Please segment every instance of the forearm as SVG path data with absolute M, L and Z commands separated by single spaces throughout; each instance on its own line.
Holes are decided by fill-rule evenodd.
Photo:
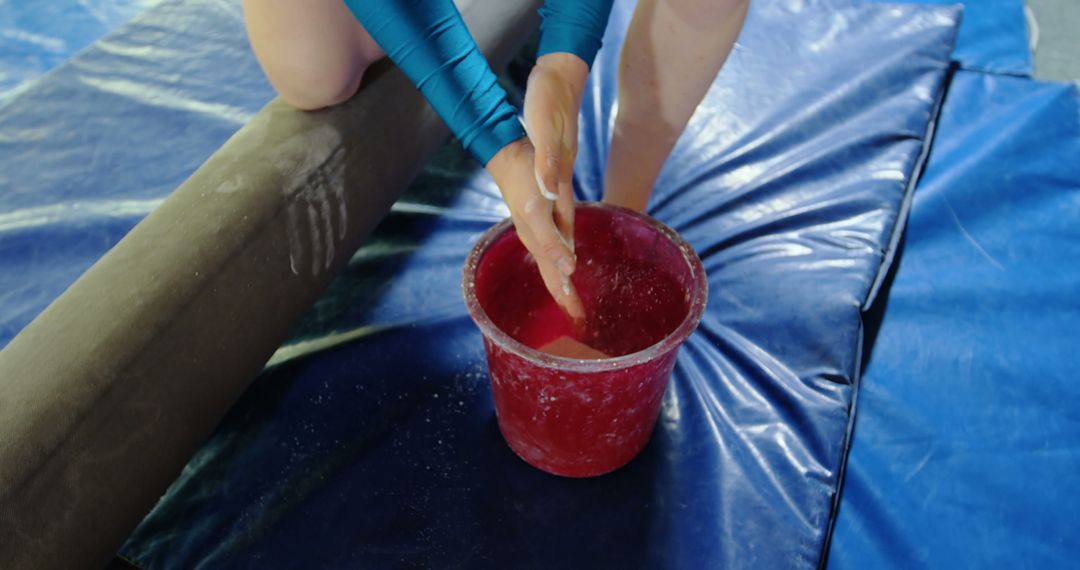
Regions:
M 530 140 L 536 146 L 534 170 L 537 183 L 543 196 L 557 201 L 556 216 L 561 234 L 572 249 L 573 237 L 574 200 L 572 180 L 578 140 L 578 119 L 583 91 L 591 65 L 600 47 L 610 14 L 612 0 L 546 0 L 540 12 L 542 19 L 537 61 L 529 77 L 525 100 L 525 120 Z
M 609 156 L 604 200 L 644 211 L 657 176 L 667 157 L 728 56 L 742 27 L 750 0 L 640 0 L 626 36 L 619 69 L 619 106 Z
M 417 87 L 467 150 L 485 165 L 504 146 L 524 136 L 515 111 L 473 39 L 451 0 L 398 0 L 394 1 L 346 0 L 346 4 L 370 35 Z

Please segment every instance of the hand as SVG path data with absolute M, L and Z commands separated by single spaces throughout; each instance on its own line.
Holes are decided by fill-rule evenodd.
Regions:
M 551 53 L 540 57 L 531 72 L 527 84 L 524 108 L 526 131 L 535 149 L 534 166 L 536 181 L 547 198 L 556 201 L 556 226 L 573 251 L 574 201 L 572 179 L 578 140 L 578 117 L 583 91 L 589 70 L 585 62 L 577 56 L 569 53 Z
M 545 285 L 551 295 L 573 321 L 580 323 L 584 321 L 585 315 L 581 302 L 569 278 L 576 268 L 576 259 L 571 246 L 560 234 L 555 222 L 554 202 L 543 197 L 539 190 L 534 172 L 535 152 L 527 137 L 504 146 L 489 162 L 487 166 L 511 212 L 512 218 L 519 237 L 536 261 Z

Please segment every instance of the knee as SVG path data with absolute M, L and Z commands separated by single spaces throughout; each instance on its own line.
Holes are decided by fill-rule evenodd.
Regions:
M 364 49 L 366 34 L 341 0 L 243 0 L 244 15 L 247 32 L 252 49 L 270 82 L 285 101 L 301 109 L 312 110 L 335 105 L 348 100 L 358 89 L 365 70 L 379 53 Z
M 333 106 L 343 103 L 352 97 L 359 88 L 362 72 L 357 72 L 344 77 L 334 77 L 320 78 L 320 80 L 301 84 L 292 84 L 277 88 L 279 95 L 289 104 L 302 110 L 311 111 Z
M 352 66 L 335 69 L 313 69 L 300 66 L 285 66 L 292 69 L 284 69 L 276 73 L 267 73 L 268 77 L 282 99 L 291 105 L 303 110 L 316 110 L 337 105 L 350 99 L 359 88 L 366 66 Z
M 311 40 L 290 42 L 268 41 L 274 37 L 266 33 L 250 33 L 252 48 L 266 76 L 281 98 L 291 105 L 304 110 L 315 110 L 340 104 L 352 97 L 358 89 L 371 58 L 343 41 L 336 44 Z

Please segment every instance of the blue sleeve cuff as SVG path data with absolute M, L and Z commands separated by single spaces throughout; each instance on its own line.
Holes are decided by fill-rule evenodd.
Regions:
M 451 0 L 380 1 L 372 0 L 345 0 L 346 5 L 386 53 L 417 87 L 466 149 L 484 165 L 505 145 L 525 135 L 523 128 L 519 125 L 516 112 L 469 32 L 459 13 Z
M 579 56 L 590 68 L 602 44 L 602 39 L 614 0 L 548 0 L 540 10 L 542 19 L 538 57 L 551 53 L 569 53 Z
M 477 136 L 467 145 L 465 141 L 461 141 L 465 147 L 480 163 L 486 167 L 491 158 L 507 145 L 526 136 L 525 132 L 511 106 L 507 104 L 511 112 L 510 118 L 493 124 L 489 124 L 487 128 L 479 132 Z

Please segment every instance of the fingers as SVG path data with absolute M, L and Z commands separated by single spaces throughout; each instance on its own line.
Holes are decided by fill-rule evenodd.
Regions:
M 557 229 L 555 224 L 552 204 L 537 195 L 530 199 L 532 203 L 526 204 L 524 219 L 532 235 L 536 248 L 531 251 L 558 267 L 561 273 L 568 277 L 575 271 L 576 259 L 569 245 Z
M 564 236 L 572 236 L 573 212 L 573 192 L 560 194 L 555 204 L 538 192 L 530 197 L 526 203 L 523 217 L 528 235 L 523 242 L 536 258 L 540 272 L 546 287 L 555 300 L 575 323 L 583 323 L 585 318 L 584 308 L 570 279 L 576 268 L 576 257 L 571 241 Z
M 499 151 L 488 163 L 487 167 L 496 181 L 510 210 L 521 241 L 532 254 L 537 263 L 546 288 L 555 300 L 574 321 L 584 322 L 584 310 L 570 279 L 576 268 L 576 259 L 570 243 L 565 240 L 557 227 L 555 209 L 557 203 L 543 197 L 537 186 L 534 168 L 535 158 L 533 146 L 524 138 Z M 570 210 L 560 209 L 560 225 L 572 221 L 572 194 L 567 191 L 565 200 L 569 199 Z
M 559 113 L 549 105 L 547 101 L 541 97 L 534 97 L 526 103 L 525 121 L 528 137 L 535 147 L 534 168 L 537 183 L 543 196 L 552 201 L 557 200 L 560 181 L 563 177 L 563 162 L 562 127 Z
M 537 184 L 545 198 L 554 201 L 558 198 L 559 184 L 567 170 L 566 153 L 564 147 L 567 107 L 571 102 L 567 100 L 564 88 L 558 84 L 558 76 L 535 66 L 530 74 L 526 90 L 524 114 L 526 132 L 535 149 L 534 166 Z M 568 165 L 572 169 L 573 156 Z
M 573 269 L 573 256 L 566 257 L 567 251 L 558 245 L 558 241 L 552 242 L 551 234 L 555 233 L 553 227 L 549 230 L 542 230 L 545 238 L 537 238 L 528 220 L 521 224 L 515 224 L 518 229 L 518 234 L 526 248 L 533 254 L 543 281 L 547 290 L 575 324 L 584 323 L 585 313 L 583 305 L 570 279 Z M 536 200 L 543 200 L 537 195 Z
M 558 196 L 555 207 L 555 219 L 558 230 L 568 243 L 571 251 L 575 251 L 574 244 L 574 223 L 575 201 L 573 189 L 573 172 L 577 151 L 577 118 L 575 114 L 568 123 L 563 135 L 563 158 L 560 162 L 561 169 L 559 173 L 558 190 Z
M 572 185 L 567 183 L 560 183 L 558 199 L 555 204 L 554 213 L 554 220 L 558 233 L 561 235 L 572 254 L 576 255 L 574 243 L 574 223 L 575 203 L 573 194 Z
M 578 323 L 583 322 L 585 317 L 583 306 L 569 278 L 577 267 L 573 243 L 574 200 L 571 182 L 573 159 L 566 160 L 565 146 L 548 144 L 539 141 L 562 141 L 561 121 L 550 120 L 538 122 L 544 126 L 536 128 L 537 136 L 533 143 L 543 145 L 537 148 L 534 161 L 535 173 L 539 194 L 533 197 L 532 208 L 527 208 L 526 219 L 534 244 L 529 251 L 539 252 L 538 265 L 546 286 L 551 294 L 571 319 Z M 545 204 L 536 203 L 542 200 Z
M 525 119 L 527 133 L 535 148 L 534 165 L 536 182 L 542 197 L 556 202 L 555 215 L 556 228 L 571 251 L 573 251 L 574 200 L 572 182 L 577 143 L 577 119 L 576 108 L 566 108 L 568 101 L 561 101 L 555 92 L 560 91 L 549 84 L 550 79 L 541 79 L 543 73 L 534 69 L 534 73 L 530 75 L 530 84 L 526 94 Z

